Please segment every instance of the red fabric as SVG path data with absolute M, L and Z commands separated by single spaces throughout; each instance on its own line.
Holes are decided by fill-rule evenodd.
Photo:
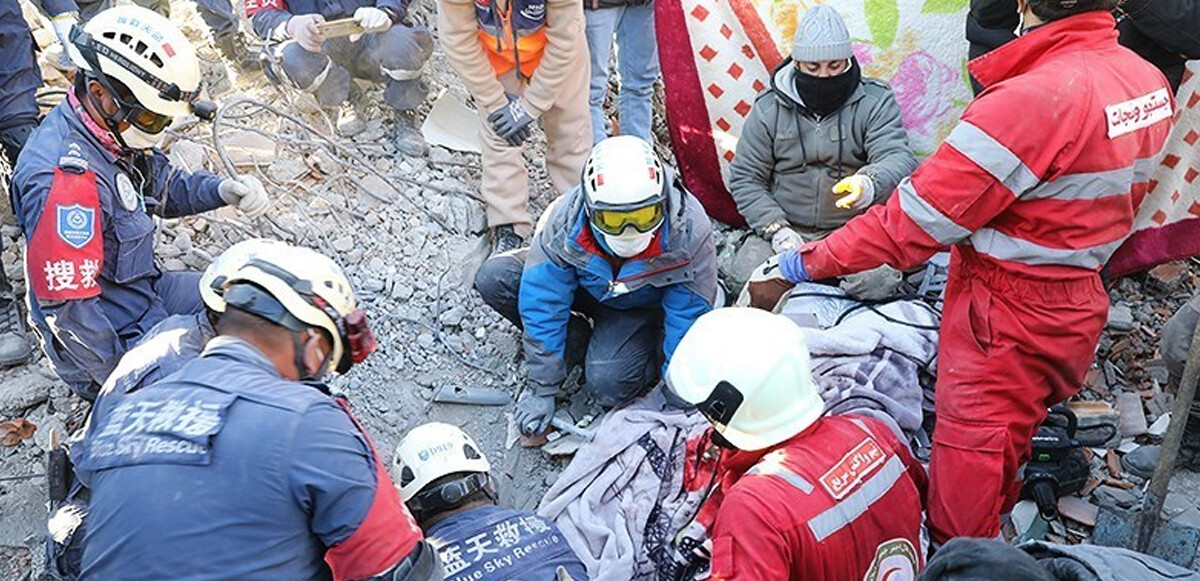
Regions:
M 665 102 L 669 131 L 678 166 L 687 188 L 701 202 L 709 216 L 724 223 L 739 227 L 745 227 L 745 219 L 738 213 L 736 205 L 724 184 L 713 136 L 713 128 L 696 65 L 695 58 L 683 8 L 679 0 L 655 1 L 656 34 L 665 92 Z
M 97 279 L 103 267 L 104 255 L 100 208 L 95 173 L 91 170 L 76 174 L 56 167 L 50 191 L 37 226 L 27 248 L 26 264 L 30 283 L 36 298 L 41 301 L 60 301 L 91 298 L 101 295 L 101 288 Z
M 923 468 L 911 456 L 906 446 L 886 427 L 872 419 L 850 415 L 822 418 L 806 431 L 773 448 L 757 452 L 728 452 L 721 460 L 723 494 L 711 535 L 713 542 L 712 575 L 713 580 L 771 580 L 837 581 L 863 579 L 876 563 L 885 546 L 910 548 L 912 575 L 900 578 L 912 578 L 922 565 L 919 548 L 925 477 Z M 819 542 L 809 525 L 820 516 L 853 514 L 849 503 L 840 509 L 841 503 L 873 482 L 895 457 L 905 469 L 889 488 L 848 524 Z M 765 473 L 744 475 L 750 467 L 777 464 L 810 483 L 813 489 L 807 494 L 780 476 Z M 824 483 L 852 472 L 856 474 L 835 487 Z M 872 450 L 868 456 L 854 456 L 853 451 Z M 855 420 L 868 427 L 864 431 Z
M 1146 95 L 1167 86 L 1160 72 L 1117 43 L 1111 15 L 1104 12 L 1092 12 L 1048 24 L 970 63 L 971 72 L 988 87 L 967 109 L 962 117 L 1008 149 L 1045 183 L 1072 174 L 1121 170 L 1160 153 L 1172 126 L 1169 120 L 1110 139 L 1107 107 Z M 988 227 L 1015 238 L 1054 249 L 1076 250 L 1118 240 L 1129 234 L 1146 184 L 1130 184 L 1130 193 L 1094 200 L 1015 200 L 1013 191 L 947 142 L 911 175 L 912 186 L 924 200 L 960 227 L 972 232 Z M 869 269 L 885 263 L 905 268 L 920 263 L 945 248 L 926 234 L 901 208 L 901 196 L 893 195 L 886 205 L 874 207 L 823 241 L 802 247 L 806 270 L 816 280 Z M 1080 278 L 1096 276 L 1093 270 L 1057 265 L 1036 265 L 996 260 L 996 268 L 1015 274 L 1046 278 Z
M 258 13 L 268 9 L 275 10 L 288 11 L 289 9 L 285 0 L 245 0 L 245 13 L 247 17 L 251 17 Z
M 424 537 L 410 513 L 401 502 L 396 488 L 382 463 L 369 435 L 351 412 L 346 401 L 340 398 L 334 399 L 356 425 L 368 444 L 375 461 L 376 489 L 374 500 L 364 520 L 350 537 L 327 550 L 325 560 L 332 572 L 335 581 L 368 579 L 385 573 L 402 561 Z
M 1150 265 L 1193 256 L 1197 254 L 1196 246 L 1200 239 L 1200 217 L 1180 221 L 1158 228 L 1144 230 L 1134 233 L 1105 268 L 1104 275 L 1106 279 L 1113 279 L 1146 269 Z
M 946 295 L 940 339 L 936 407 L 937 419 L 930 472 L 929 525 L 933 539 L 943 543 L 956 536 L 995 538 L 1000 532 L 999 514 L 1008 510 L 1019 491 L 1018 467 L 1030 458 L 1030 441 L 1047 408 L 1076 394 L 1092 361 L 1094 349 L 1106 320 L 1108 297 L 1098 278 L 1039 281 L 1009 277 L 971 251 L 955 249 Z

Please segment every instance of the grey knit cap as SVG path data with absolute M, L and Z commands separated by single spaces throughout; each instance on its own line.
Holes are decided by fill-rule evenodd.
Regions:
M 833 8 L 827 5 L 816 5 L 808 10 L 798 25 L 793 42 L 792 57 L 796 62 L 813 62 L 849 59 L 853 56 L 849 32 L 841 15 Z

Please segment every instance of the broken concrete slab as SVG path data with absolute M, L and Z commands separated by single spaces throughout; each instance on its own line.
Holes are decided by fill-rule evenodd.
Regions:
M 1147 432 L 1148 427 L 1141 398 L 1137 393 L 1124 392 L 1117 396 L 1116 408 L 1120 417 L 1120 432 L 1123 438 L 1129 438 L 1143 435 Z
M 1112 304 L 1109 309 L 1106 329 L 1116 334 L 1127 333 L 1131 332 L 1135 327 L 1132 311 L 1129 307 L 1122 305 Z
M 1058 509 L 1060 514 L 1064 517 L 1089 527 L 1095 527 L 1099 507 L 1081 498 L 1073 496 L 1067 496 L 1058 499 Z

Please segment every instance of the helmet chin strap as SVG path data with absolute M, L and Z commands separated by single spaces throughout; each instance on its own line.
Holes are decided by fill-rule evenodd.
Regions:
M 118 105 L 118 112 L 114 114 L 110 114 L 106 113 L 102 104 L 88 88 L 88 83 L 94 80 L 100 84 L 103 88 L 111 94 L 115 94 L 108 83 L 98 79 L 84 80 L 83 91 L 87 100 L 99 114 L 105 126 L 116 143 L 120 146 L 123 151 L 133 151 L 134 149 L 130 147 L 124 139 L 119 128 L 124 116 L 117 117 L 120 113 L 120 108 Z

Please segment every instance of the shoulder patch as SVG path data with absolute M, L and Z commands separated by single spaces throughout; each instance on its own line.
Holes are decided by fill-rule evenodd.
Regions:
M 101 289 L 97 278 L 102 269 L 104 255 L 96 177 L 93 171 L 70 172 L 58 167 L 55 171 L 50 193 L 42 209 L 41 216 L 26 251 L 26 266 L 30 284 L 36 298 L 42 301 L 55 301 L 90 298 L 100 295 Z
M 65 141 L 59 158 L 58 166 L 63 169 L 77 173 L 82 173 L 88 171 L 89 167 L 89 163 L 84 149 L 82 145 L 76 141 L 72 140 Z
M 836 500 L 842 500 L 858 487 L 886 461 L 887 455 L 872 437 L 867 437 L 846 454 L 820 478 L 820 482 L 824 489 Z
M 918 552 L 911 542 L 904 538 L 896 538 L 880 544 L 870 567 L 864 577 L 862 581 L 913 581 L 920 564 Z

